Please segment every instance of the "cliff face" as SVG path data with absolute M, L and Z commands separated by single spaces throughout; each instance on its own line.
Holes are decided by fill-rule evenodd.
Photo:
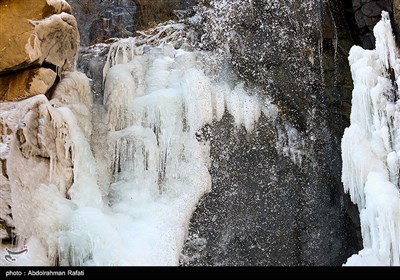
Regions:
M 348 124 L 352 85 L 347 58 L 349 49 L 353 43 L 343 13 L 344 7 L 340 1 L 267 1 L 259 0 L 247 5 L 237 2 L 228 9 L 211 0 L 206 12 L 210 17 L 204 22 L 209 35 L 206 43 L 212 48 L 227 45 L 225 50 L 231 53 L 232 71 L 247 82 L 250 88 L 263 92 L 266 100 L 268 95 L 279 108 L 279 121 L 272 123 L 266 119 L 261 120 L 250 135 L 243 130 L 236 132 L 229 117 L 210 126 L 208 138 L 211 142 L 212 165 L 210 170 L 213 182 L 213 191 L 203 199 L 195 212 L 191 223 L 190 232 L 182 260 L 190 265 L 340 265 L 361 247 L 360 241 L 357 209 L 350 203 L 341 183 L 341 155 L 340 146 L 343 130 Z
M 392 20 L 393 18 L 393 8 L 396 1 L 388 0 L 371 0 L 367 1 L 353 0 L 351 9 L 352 13 L 350 21 L 352 21 L 357 35 L 357 40 L 364 48 L 371 49 L 375 46 L 375 39 L 373 35 L 373 29 L 376 24 L 380 19 L 382 10 L 392 13 Z
M 393 10 L 392 17 L 398 19 L 399 1 L 307 1 L 243 0 L 223 2 L 216 0 L 202 0 L 197 9 L 203 19 L 198 31 L 202 34 L 200 48 L 219 54 L 214 70 L 219 78 L 228 78 L 238 83 L 242 80 L 246 90 L 258 98 L 263 106 L 273 103 L 279 109 L 272 118 L 262 115 L 249 133 L 244 126 L 237 126 L 229 104 L 219 120 L 206 125 L 196 133 L 198 142 L 210 143 L 210 173 L 212 181 L 212 191 L 202 198 L 191 220 L 188 237 L 181 256 L 181 265 L 340 265 L 361 247 L 358 211 L 344 192 L 341 177 L 342 166 L 340 145 L 344 129 L 349 123 L 352 82 L 347 57 L 351 47 L 355 42 L 371 48 L 371 28 L 378 19 L 381 9 Z M 61 220 L 78 206 L 70 202 L 68 192 L 86 165 L 73 160 L 80 149 L 71 145 L 71 137 L 89 139 L 100 135 L 100 131 L 92 131 L 92 110 L 97 111 L 97 127 L 103 125 L 103 68 L 108 47 L 103 44 L 82 52 L 79 68 L 93 78 L 92 89 L 84 75 L 73 72 L 79 42 L 76 22 L 66 1 L 5 1 L 0 2 L 0 13 L 9 15 L 1 26 L 0 51 L 0 101 L 18 101 L 34 95 L 47 94 L 15 103 L 1 103 L 0 126 L 0 188 L 1 192 L 0 225 L 1 238 L 9 241 L 17 235 L 23 238 L 36 235 L 47 250 L 49 260 L 58 259 L 57 242 L 40 233 L 66 229 Z M 115 36 L 130 36 L 135 30 L 137 6 L 131 1 L 105 1 L 93 6 L 93 1 L 70 1 L 81 32 L 83 46 Z M 55 203 L 56 207 L 50 224 L 38 219 L 26 226 L 26 217 L 31 216 L 31 205 L 38 205 L 34 216 Z M 178 2 L 181 8 L 191 8 L 197 1 L 183 0 Z M 63 106 L 84 121 L 74 124 Z M 94 153 L 100 157 L 111 157 L 103 149 L 104 142 Z M 92 94 L 98 104 L 92 108 Z M 241 104 L 243 111 L 253 107 Z M 49 197 L 41 207 L 43 195 Z M 23 170 L 35 170 L 37 176 Z M 79 192 L 72 192 L 79 202 Z M 102 191 L 108 195 L 108 184 Z M 99 138 L 91 143 L 105 141 Z M 11 235 L 12 227 L 18 229 Z
M 97 43 L 103 42 L 108 39 L 113 38 L 122 38 L 135 36 L 136 30 L 142 30 L 151 27 L 160 22 L 166 21 L 174 15 L 173 10 L 185 10 L 193 7 L 199 0 L 165 0 L 161 1 L 147 0 L 117 0 L 103 1 L 81 0 L 70 0 L 68 1 L 73 9 L 73 14 L 76 18 L 78 22 L 81 36 L 81 46 L 88 46 Z

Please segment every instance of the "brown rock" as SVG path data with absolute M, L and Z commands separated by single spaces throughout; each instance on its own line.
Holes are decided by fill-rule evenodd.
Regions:
M 3 135 L 10 135 L 12 132 L 10 128 L 9 128 L 7 124 L 2 122 L 0 118 L 0 137 Z M 1 142 L 1 138 L 0 139 Z
M 2 0 L 0 3 L 0 13 L 1 17 L 0 32 L 0 74 L 19 69 L 32 65 L 39 65 L 45 62 L 51 63 L 61 68 L 68 68 L 70 63 L 74 61 L 79 43 L 79 36 L 75 18 L 69 14 L 71 10 L 70 6 L 63 0 L 26 0 L 22 1 Z
M 15 73 L 8 75 L 0 76 L 0 101 L 16 101 L 20 100 L 36 95 L 41 94 L 45 94 L 53 85 L 55 81 L 57 74 L 50 69 L 46 68 L 34 68 L 32 69 L 28 69 Z

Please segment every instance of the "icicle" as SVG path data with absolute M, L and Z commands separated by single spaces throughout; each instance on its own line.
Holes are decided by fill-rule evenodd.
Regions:
M 376 50 L 363 50 L 359 47 L 352 47 L 349 57 L 354 85 L 350 128 L 346 128 L 342 141 L 342 157 L 343 161 L 342 178 L 345 191 L 350 192 L 351 199 L 359 206 L 364 249 L 357 254 L 349 258 L 346 265 L 400 265 L 400 204 L 399 181 L 399 163 L 398 152 L 399 143 L 397 123 L 398 123 L 399 109 L 394 102 L 398 95 L 392 81 L 397 80 L 399 63 L 395 44 L 388 13 L 382 11 L 382 20 L 375 25 L 374 34 L 376 38 Z M 390 77 L 393 69 L 395 77 Z
M 386 69 L 392 68 L 397 70 L 399 61 L 398 60 L 397 49 L 394 38 L 390 21 L 389 13 L 383 10 L 381 15 L 382 19 L 378 22 L 374 28 L 374 35 L 376 39 L 376 51 L 378 58 L 384 65 Z M 398 72 L 395 73 L 398 75 Z

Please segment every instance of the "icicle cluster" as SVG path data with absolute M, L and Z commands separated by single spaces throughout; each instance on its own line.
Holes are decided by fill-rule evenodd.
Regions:
M 400 131 L 399 74 L 400 64 L 388 13 L 382 11 L 382 20 L 374 27 L 374 34 L 376 38 L 376 50 L 364 50 L 356 45 L 351 49 L 349 57 L 354 85 L 351 116 L 351 125 L 345 131 L 342 141 L 342 157 L 343 161 L 342 180 L 345 190 L 350 193 L 352 201 L 359 206 L 364 248 L 358 255 L 354 255 L 348 259 L 346 265 L 400 265 L 400 204 L 399 181 Z
M 111 207 L 115 213 L 127 213 L 146 220 L 151 224 L 147 228 L 163 230 L 158 235 L 159 242 L 163 241 L 159 248 L 146 248 L 146 252 L 153 255 L 139 263 L 150 264 L 177 264 L 191 214 L 200 197 L 211 188 L 211 179 L 208 172 L 209 160 L 209 142 L 198 142 L 195 135 L 204 125 L 221 120 L 226 110 L 233 116 L 237 127 L 243 126 L 250 134 L 263 111 L 268 118 L 276 117 L 276 109 L 274 105 L 263 106 L 256 96 L 248 95 L 242 83 L 232 87 L 225 83 L 216 83 L 204 74 L 201 53 L 191 52 L 181 49 L 176 49 L 170 44 L 162 44 L 157 47 L 150 48 L 143 53 L 136 51 L 134 41 L 129 47 L 124 39 L 119 47 L 116 42 L 110 51 L 110 55 L 114 54 L 120 57 L 132 57 L 128 63 L 109 56 L 110 65 L 105 80 L 104 104 L 107 110 L 108 138 L 111 156 L 110 166 L 113 177 L 110 189 Z M 168 204 L 168 212 L 143 213 L 144 209 L 151 207 L 165 207 L 164 203 Z M 166 248 L 165 244 L 177 244 Z M 176 225 L 171 227 L 172 222 Z

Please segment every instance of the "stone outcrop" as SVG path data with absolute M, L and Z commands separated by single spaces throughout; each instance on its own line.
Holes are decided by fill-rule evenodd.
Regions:
M 45 94 L 48 89 L 52 87 L 55 81 L 55 72 L 60 75 L 65 71 L 74 70 L 79 41 L 79 35 L 76 20 L 71 14 L 71 8 L 68 3 L 62 0 L 38 0 L 20 1 L 6 0 L 0 2 L 1 23 L 0 28 L 0 83 L 2 87 L 0 95 L 0 100 L 13 101 L 39 94 Z
M 121 38 L 134 36 L 137 29 L 142 29 L 146 27 L 154 25 L 166 20 L 173 14 L 173 10 L 190 10 L 197 4 L 198 0 L 165 0 L 161 1 L 147 0 L 112 0 L 104 1 L 82 0 L 69 0 L 73 13 L 77 20 L 80 31 L 81 45 L 86 46 L 105 41 L 111 38 Z
M 136 11 L 136 3 L 132 0 L 118 0 L 104 1 L 82 0 L 70 0 L 68 1 L 72 8 L 73 14 L 77 20 L 79 26 L 81 42 L 81 46 L 87 46 L 104 41 L 110 38 L 122 38 L 134 35 L 135 25 L 134 15 Z
M 340 143 L 343 130 L 348 124 L 352 84 L 347 58 L 349 49 L 353 44 L 342 16 L 344 1 L 309 1 L 306 6 L 300 1 L 278 1 L 256 0 L 249 11 L 239 5 L 238 12 L 247 12 L 233 17 L 225 23 L 218 17 L 216 26 L 235 29 L 235 34 L 221 30 L 221 34 L 234 34 L 236 38 L 208 38 L 211 47 L 228 45 L 235 74 L 246 81 L 248 86 L 260 89 L 265 93 L 265 103 L 272 96 L 274 103 L 279 106 L 279 124 L 262 118 L 251 134 L 234 126 L 232 117 L 228 115 L 198 134 L 210 141 L 212 160 L 210 170 L 214 190 L 202 200 L 192 218 L 188 240 L 185 245 L 183 263 L 191 265 L 340 265 L 361 247 L 357 211 L 344 193 L 340 180 L 341 166 Z M 25 16 L 34 21 L 29 25 L 35 36 L 28 36 L 23 49 L 16 49 L 19 58 L 3 67 L 0 79 L 0 100 L 16 100 L 48 91 L 56 79 L 56 68 L 67 69 L 72 66 L 73 59 L 61 55 L 63 48 L 51 47 L 53 41 L 66 42 L 67 50 L 76 50 L 74 36 L 64 39 L 56 30 L 65 23 L 69 26 L 62 34 L 74 34 L 75 30 L 69 7 L 64 1 L 0 1 L 2 17 L 9 5 L 24 4 L 24 10 L 37 11 L 38 16 Z M 40 163 L 45 171 L 50 170 L 52 154 L 62 154 L 56 151 L 65 147 L 63 140 L 51 149 L 51 143 L 34 142 L 45 132 L 49 139 L 56 143 L 50 120 L 57 112 L 44 98 L 40 98 L 24 116 L 23 129 L 13 132 L 17 136 L 22 160 L 34 151 L 35 160 L 26 165 L 30 171 Z M 353 0 L 351 9 L 360 42 L 368 47 L 371 28 L 378 19 L 380 11 L 391 8 L 390 1 Z M 94 52 L 81 60 L 89 63 L 85 69 L 98 82 L 102 59 Z M 0 191 L 9 192 L 8 172 L 5 157 L 0 152 Z M 10 237 L 8 232 L 12 224 L 10 214 L 6 208 L 0 215 L 0 237 Z M 69 170 L 57 173 L 68 174 L 63 192 L 72 182 L 71 157 L 58 166 Z M 0 130 L 4 139 L 12 132 L 5 122 L 18 118 L 4 115 L 0 123 Z M 59 84 L 60 89 L 53 100 L 62 99 L 72 86 Z M 399 16 L 400 4 L 394 0 L 394 18 Z M 31 184 L 29 175 L 22 174 L 21 182 L 27 185 Z M 68 101 L 79 109 L 82 101 L 76 98 L 76 103 Z M 0 205 L 10 205 L 10 199 L 6 196 Z M 102 85 L 98 84 L 93 91 L 100 95 Z M 34 116 L 38 116 L 48 126 L 43 127 Z M 12 37 L 1 38 L 0 42 L 14 41 Z M 47 171 L 42 174 L 44 182 L 50 177 Z M 54 33 L 47 32 L 52 25 L 57 26 Z M 109 26 L 107 18 L 98 27 Z M 8 33 L 1 24 L 0 35 Z M 83 112 L 89 116 L 91 111 L 87 108 Z M 59 124 L 60 131 L 68 125 Z M 47 9 L 37 9 L 38 3 Z M 112 21 L 117 25 L 122 18 Z M 90 5 L 91 1 L 78 1 Z

